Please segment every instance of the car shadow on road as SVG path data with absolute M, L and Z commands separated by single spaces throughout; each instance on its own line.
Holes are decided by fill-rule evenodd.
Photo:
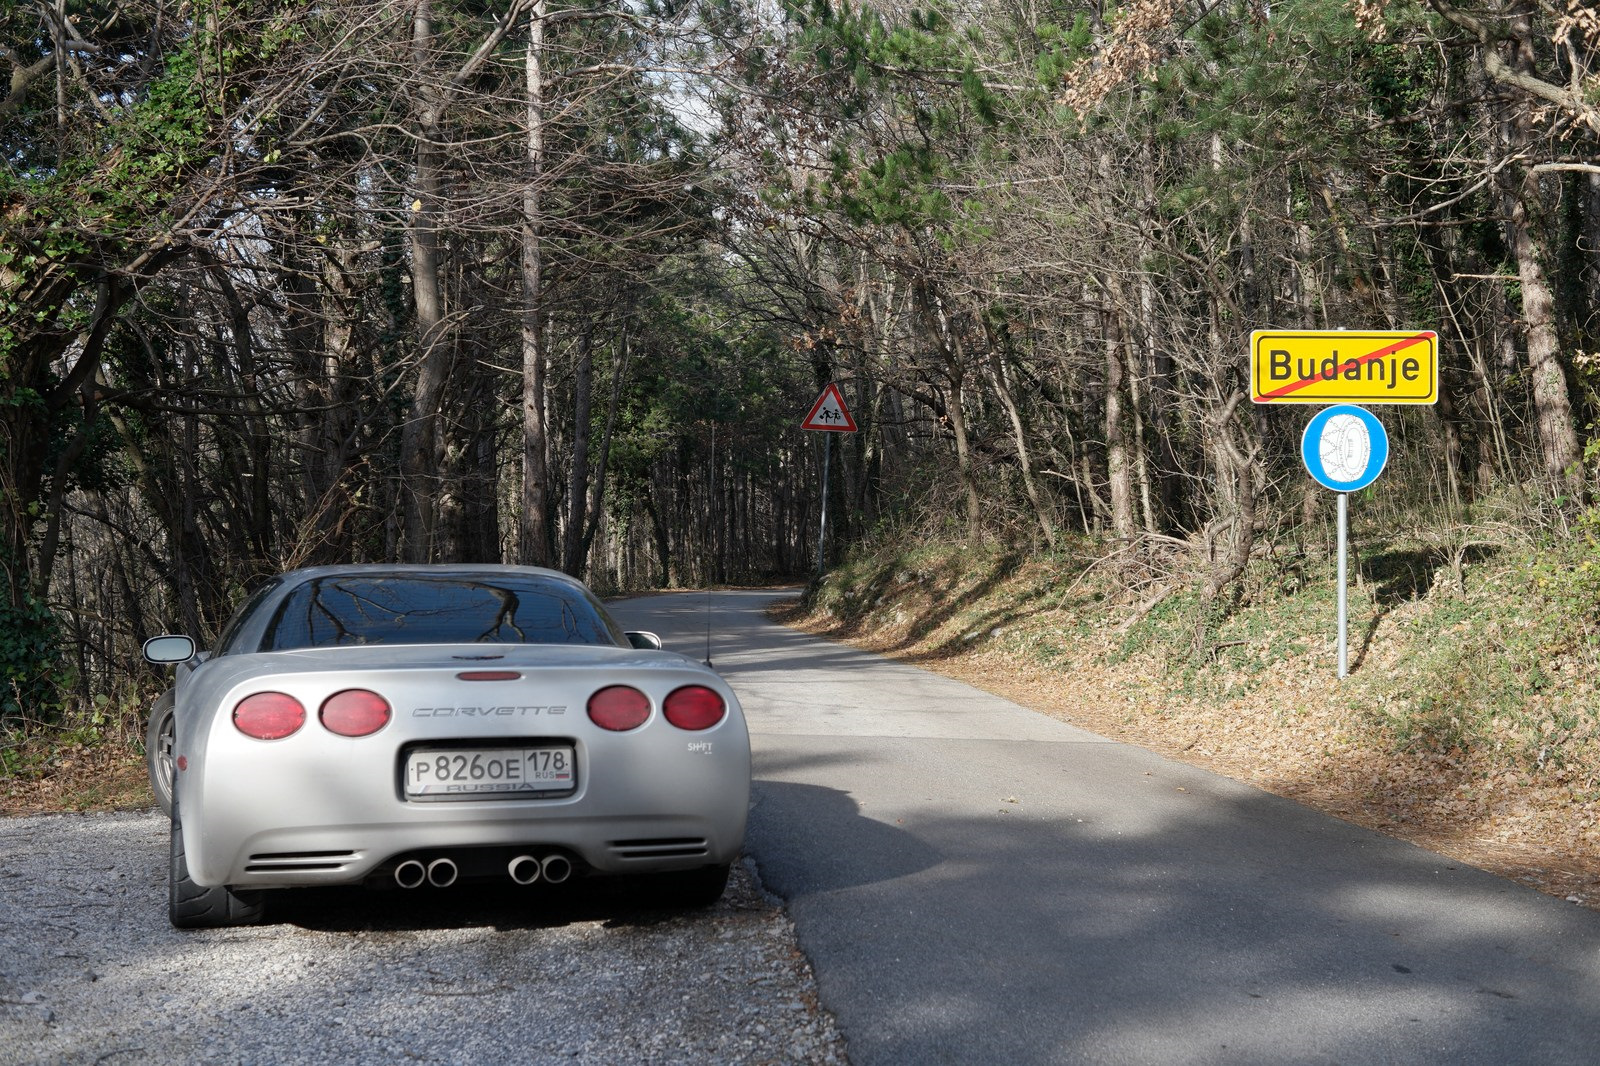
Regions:
M 408 891 L 351 887 L 310 888 L 281 891 L 269 902 L 267 921 L 321 932 L 350 933 L 490 928 L 500 931 L 549 929 L 584 923 L 601 923 L 607 928 L 641 928 L 686 921 L 709 921 L 733 911 L 772 907 L 748 882 L 749 876 L 736 868 L 727 893 L 710 908 L 689 909 L 654 906 L 649 877 L 576 879 L 561 885 L 518 886 L 498 883 L 464 883 L 444 889 L 426 887 Z
M 763 851 L 757 864 L 764 884 L 804 885 L 807 892 L 827 892 L 910 876 L 938 865 L 945 857 L 917 836 L 864 815 L 856 801 L 847 793 L 821 786 L 759 779 L 752 783 L 754 817 L 768 823 L 780 820 L 793 828 L 787 847 Z M 873 856 L 870 865 L 859 862 L 860 855 Z

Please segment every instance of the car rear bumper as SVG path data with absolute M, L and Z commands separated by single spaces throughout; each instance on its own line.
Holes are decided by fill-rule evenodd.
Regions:
M 535 715 L 484 713 L 446 717 L 416 710 L 436 709 L 459 682 L 429 682 L 430 671 L 392 675 L 341 673 L 335 682 L 315 674 L 275 674 L 272 686 L 308 707 L 322 706 L 322 690 L 351 684 L 404 693 L 412 713 L 399 714 L 377 733 L 359 737 L 337 735 L 314 720 L 279 740 L 246 737 L 221 711 L 178 729 L 176 791 L 190 878 L 200 886 L 262 887 L 359 883 L 401 857 L 450 850 L 521 848 L 564 855 L 580 870 L 607 874 L 688 869 L 731 862 L 742 846 L 750 791 L 750 748 L 745 722 L 730 691 L 726 718 L 707 729 L 690 731 L 672 726 L 658 707 L 663 693 L 685 681 L 685 670 L 625 674 L 656 693 L 648 721 L 627 731 L 607 731 L 590 722 L 554 670 L 517 682 L 526 699 L 555 701 Z M 568 752 L 570 775 L 553 791 L 513 798 L 503 792 L 448 798 L 438 791 L 420 795 L 411 769 L 452 757 L 498 763 L 497 752 L 525 754 L 532 749 Z M 218 706 L 232 708 L 253 683 L 232 688 Z M 582 693 L 597 684 L 584 672 Z
M 602 758 L 588 744 L 578 743 L 579 780 L 572 794 L 546 798 L 430 800 L 405 799 L 394 774 L 397 756 L 347 761 L 297 756 L 292 766 L 270 749 L 250 758 L 216 758 L 178 774 L 179 809 L 190 875 L 197 885 L 259 887 L 358 883 L 403 857 L 446 850 L 511 848 L 564 854 L 580 871 L 607 874 L 679 870 L 731 862 L 742 847 L 749 805 L 750 775 L 747 743 L 721 745 L 714 757 Z
M 206 882 L 253 888 L 351 884 L 389 876 L 399 864 L 413 858 L 426 866 L 439 857 L 452 860 L 463 877 L 508 877 L 507 864 L 516 857 L 561 855 L 571 861 L 576 872 L 605 875 L 675 871 L 729 863 L 736 858 L 743 842 L 745 817 L 743 809 L 716 817 L 676 816 L 547 820 L 534 818 L 454 821 L 446 824 L 312 826 L 274 829 L 245 838 L 225 857 L 213 846 Z

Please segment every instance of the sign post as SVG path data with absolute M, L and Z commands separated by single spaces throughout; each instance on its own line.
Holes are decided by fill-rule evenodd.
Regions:
M 1342 679 L 1348 676 L 1348 579 L 1347 574 L 1348 546 L 1348 493 L 1340 492 L 1337 496 L 1337 677 Z
M 1255 330 L 1251 337 L 1251 386 L 1253 403 L 1335 404 L 1313 416 L 1302 437 L 1302 458 L 1311 477 L 1337 494 L 1337 546 L 1338 678 L 1348 676 L 1348 494 L 1372 483 L 1384 469 L 1389 451 L 1387 432 L 1378 419 L 1356 404 L 1431 404 L 1437 402 L 1439 386 L 1438 337 L 1434 331 L 1355 331 Z
M 1387 461 L 1389 450 L 1387 431 L 1375 416 L 1356 405 L 1338 405 L 1324 410 L 1313 417 L 1302 436 L 1302 457 L 1309 474 L 1320 484 L 1337 493 L 1338 553 L 1337 607 L 1338 611 L 1338 678 L 1348 676 L 1348 612 L 1347 608 L 1348 494 L 1370 485 L 1381 473 Z
M 829 383 L 813 405 L 802 424 L 802 430 L 826 432 L 822 484 L 822 494 L 817 567 L 817 575 L 819 582 L 824 572 L 832 433 L 856 433 L 857 427 L 846 406 L 837 384 Z

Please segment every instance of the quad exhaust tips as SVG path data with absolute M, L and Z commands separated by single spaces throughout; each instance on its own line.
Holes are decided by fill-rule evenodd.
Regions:
M 559 884 L 568 880 L 574 872 L 573 862 L 564 855 L 551 854 L 541 858 L 526 853 L 511 859 L 507 865 L 507 872 L 512 881 L 519 885 L 530 885 L 542 880 L 551 884 Z M 437 888 L 448 888 L 457 881 L 459 874 L 457 864 L 449 858 L 440 857 L 427 862 L 417 859 L 407 859 L 394 866 L 393 877 L 395 884 L 402 889 L 415 889 L 427 884 Z
M 532 884 L 539 880 L 542 874 L 541 865 L 538 859 L 530 855 L 520 855 L 509 861 L 507 869 L 510 877 L 517 885 L 527 885 Z
M 399 887 L 406 889 L 414 889 L 421 886 L 427 877 L 427 869 L 420 861 L 412 859 L 402 862 L 396 866 L 393 874 L 395 882 Z
M 447 858 L 437 858 L 427 866 L 427 881 L 435 887 L 441 888 L 448 887 L 456 881 L 458 874 L 457 866 L 453 861 Z
M 530 885 L 542 879 L 549 884 L 559 884 L 569 879 L 573 871 L 573 866 L 570 860 L 560 854 L 551 854 L 541 860 L 531 855 L 520 855 L 512 859 L 508 864 L 507 871 L 512 880 L 519 885 Z
M 395 868 L 393 874 L 395 884 L 404 889 L 415 889 L 426 883 L 439 888 L 449 887 L 457 880 L 458 872 L 456 864 L 448 858 L 437 858 L 425 865 L 421 860 L 409 859 L 399 863 Z

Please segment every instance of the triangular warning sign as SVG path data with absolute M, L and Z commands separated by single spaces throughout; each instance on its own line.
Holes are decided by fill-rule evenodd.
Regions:
M 837 432 L 857 432 L 857 426 L 850 414 L 836 384 L 829 383 L 815 402 L 802 425 L 802 429 Z

